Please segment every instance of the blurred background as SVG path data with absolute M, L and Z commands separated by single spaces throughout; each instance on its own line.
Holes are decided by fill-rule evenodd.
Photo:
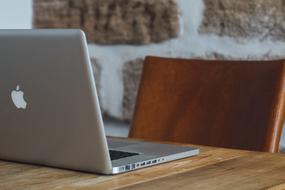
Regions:
M 143 66 L 143 60 L 146 55 L 153 55 L 171 57 L 219 59 L 276 59 L 285 57 L 285 5 L 283 0 L 257 0 L 253 1 L 243 0 L 236 1 L 228 0 L 23 0 L 19 1 L 13 0 L 0 0 L 0 29 L 62 28 L 82 28 L 86 33 L 89 44 L 89 49 L 94 71 L 99 97 L 108 135 L 117 136 L 127 136 L 132 119 L 138 87 Z M 283 138 L 281 146 L 285 144 Z M 282 136 L 285 137 L 285 131 Z

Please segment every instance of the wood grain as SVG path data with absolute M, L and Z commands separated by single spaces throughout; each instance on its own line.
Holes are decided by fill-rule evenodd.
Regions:
M 278 152 L 281 132 L 285 115 L 284 116 L 285 80 L 285 64 L 284 60 L 269 61 L 221 61 L 176 59 L 152 57 L 146 57 L 144 69 L 136 106 L 130 137 L 158 141 L 169 141 L 232 148 L 273 152 Z
M 176 189 L 263 189 L 267 188 L 276 189 L 284 189 L 285 185 L 285 156 L 281 154 L 275 154 L 218 148 L 208 147 L 201 147 L 201 155 L 194 157 L 180 160 L 169 163 L 147 168 L 124 174 L 112 176 L 90 174 L 59 169 L 36 166 L 0 161 L 0 189 L 9 190 L 23 190 L 52 189 L 67 190 L 71 189 L 75 190 L 89 190 L 94 189 L 98 190 L 113 189 L 155 189 L 159 190 Z

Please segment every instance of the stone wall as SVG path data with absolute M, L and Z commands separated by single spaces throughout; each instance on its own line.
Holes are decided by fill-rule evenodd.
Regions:
M 69 8 L 72 4 L 71 1 L 63 0 L 48 0 L 50 1 L 42 0 L 35 0 L 33 4 L 34 13 L 33 17 L 34 25 L 35 28 L 79 28 L 81 25 L 81 12 L 79 7 L 75 7 Z
M 135 107 L 135 103 L 140 82 L 142 72 L 144 63 L 143 64 L 143 59 L 137 58 L 139 59 L 132 60 L 124 64 L 122 72 L 123 72 L 123 88 L 124 86 L 123 95 L 123 102 L 122 107 L 124 108 L 123 111 L 122 115 L 123 119 L 127 120 L 131 120 L 133 116 L 133 112 Z
M 241 0 L 237 1 L 225 0 L 108 0 L 34 0 L 34 28 L 80 28 L 85 31 L 90 43 L 90 51 L 94 65 L 97 86 L 102 104 L 102 109 L 108 115 L 125 120 L 131 120 L 143 64 L 144 55 L 160 55 L 170 57 L 192 57 L 218 59 L 253 59 L 257 58 L 264 59 L 276 58 L 285 55 L 285 47 L 283 43 L 285 39 L 285 3 L 281 0 L 257 0 L 253 1 Z
M 34 0 L 34 27 L 39 28 L 80 28 L 85 31 L 89 41 L 102 44 L 116 44 L 120 43 L 137 44 L 144 44 L 154 42 L 160 42 L 178 36 L 179 28 L 178 10 L 176 2 L 173 0 L 52 0 L 48 1 L 44 0 Z
M 285 1 L 281 0 L 253 0 L 255 1 L 241 0 L 236 1 L 228 0 L 205 0 L 205 9 L 203 21 L 199 30 L 201 33 L 208 34 L 216 34 L 220 36 L 227 36 L 240 39 L 245 38 L 249 39 L 252 38 L 257 38 L 261 40 L 267 40 L 265 39 L 285 41 Z
M 105 113 L 109 116 L 123 120 L 131 121 L 143 65 L 142 59 L 147 55 L 153 55 L 169 57 L 220 59 L 273 59 L 285 57 L 285 4 L 283 0 L 256 0 L 252 1 L 244 0 L 235 1 L 231 0 L 52 0 L 48 1 L 42 0 L 34 0 L 34 28 L 82 28 L 87 34 L 90 43 L 89 48 L 91 57 L 95 59 L 98 66 L 94 67 L 100 96 L 100 102 Z

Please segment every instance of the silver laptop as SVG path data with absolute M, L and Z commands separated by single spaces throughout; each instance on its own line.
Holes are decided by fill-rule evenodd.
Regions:
M 106 138 L 96 91 L 94 78 L 89 57 L 85 35 L 81 30 L 1 30 L 0 35 L 0 141 L 0 159 L 5 160 L 91 172 L 106 174 L 117 174 L 195 155 L 199 154 L 199 149 L 191 147 L 122 139 Z

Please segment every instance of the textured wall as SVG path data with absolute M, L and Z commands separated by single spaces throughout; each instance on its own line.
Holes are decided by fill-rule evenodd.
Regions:
M 134 111 L 137 94 L 139 87 L 142 72 L 144 63 L 143 64 L 143 59 L 137 58 L 139 59 L 131 60 L 124 64 L 122 72 L 123 72 L 123 86 L 124 88 L 123 93 L 124 91 L 123 98 L 123 119 L 127 120 L 131 120 L 133 116 L 133 111 Z
M 154 42 L 160 42 L 177 36 L 179 31 L 179 21 L 178 8 L 176 2 L 173 0 L 52 0 L 48 1 L 44 0 L 34 0 L 34 27 L 39 28 L 76 28 L 80 27 L 85 31 L 89 41 L 104 44 L 124 43 L 135 44 L 144 44 Z
M 240 0 L 236 1 L 230 0 L 205 0 L 205 9 L 203 21 L 201 26 L 199 30 L 201 33 L 216 34 L 220 36 L 227 36 L 237 38 L 258 38 L 261 40 L 267 39 L 280 40 L 285 41 L 285 0 L 256 0 L 252 1 L 246 0 Z
M 67 0 L 48 0 L 50 1 L 42 0 L 34 0 L 33 7 L 34 11 L 33 22 L 35 27 L 38 28 L 79 28 L 81 25 L 81 11 L 79 7 L 73 5 L 72 0 L 72 2 Z
M 90 51 L 93 58 L 97 87 L 103 110 L 107 114 L 117 118 L 131 120 L 135 103 L 142 67 L 142 61 L 145 55 L 156 55 L 172 57 L 224 59 L 267 59 L 281 57 L 285 52 L 285 46 L 281 43 L 285 38 L 284 0 L 257 0 L 253 1 L 241 0 L 237 1 L 225 0 L 128 0 L 34 0 L 34 26 L 40 28 L 83 28 L 90 41 L 96 43 L 90 46 Z M 105 43 L 105 46 L 96 45 Z M 130 44 L 141 44 L 136 46 Z M 157 42 L 152 44 L 149 42 Z
M 89 45 L 90 56 L 94 58 L 101 69 L 94 68 L 98 79 L 97 84 L 100 94 L 101 105 L 105 113 L 115 118 L 131 121 L 141 74 L 143 58 L 147 55 L 153 55 L 169 57 L 194 58 L 221 59 L 268 59 L 285 58 L 285 13 L 283 0 L 256 0 L 252 1 L 244 0 L 163 0 L 96 0 L 68 1 L 70 4 L 63 4 L 68 0 L 53 0 L 44 2 L 44 0 L 35 0 L 35 6 L 42 1 L 41 8 L 36 8 L 34 17 L 35 27 L 54 27 L 49 20 L 55 19 L 51 22 L 67 22 L 61 27 L 69 27 L 73 25 L 78 25 L 78 19 L 76 15 L 80 14 L 80 27 L 85 28 L 90 40 L 96 42 Z M 82 9 L 82 2 L 93 4 L 87 11 Z M 55 10 L 47 7 L 42 10 L 44 6 L 49 6 L 53 3 L 60 2 Z M 138 3 L 135 13 L 129 6 Z M 145 11 L 146 6 L 155 3 L 151 10 Z M 141 27 L 135 27 L 131 24 L 135 20 Z M 61 6 L 66 7 L 68 11 L 62 10 Z M 285 148 L 285 138 L 282 144 Z M 127 19 L 122 15 L 128 14 Z M 74 17 L 73 21 L 68 20 Z M 99 11 L 101 16 L 98 18 Z

